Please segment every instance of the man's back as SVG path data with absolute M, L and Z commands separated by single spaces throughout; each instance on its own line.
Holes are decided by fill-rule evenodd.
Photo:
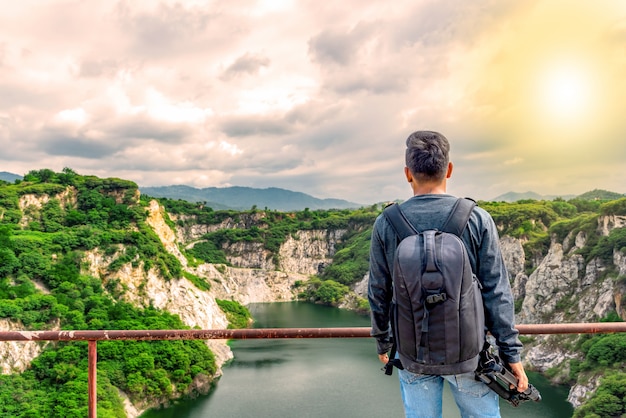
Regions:
M 500 251 L 498 233 L 492 218 L 485 210 L 475 207 L 461 238 L 466 247 L 472 269 L 483 287 L 483 296 L 486 313 L 486 325 L 491 333 L 499 336 L 503 339 L 504 347 L 501 347 L 505 361 L 512 361 L 519 352 L 519 342 L 514 328 L 513 303 L 507 272 Z M 426 194 L 415 196 L 400 204 L 403 213 L 416 230 L 436 229 L 440 230 L 448 217 L 457 198 L 447 194 Z M 393 270 L 393 263 L 398 241 L 393 229 L 382 215 L 375 221 L 373 239 L 379 239 L 381 245 L 372 247 L 370 258 L 370 268 L 374 270 L 383 262 L 385 272 L 390 275 Z M 503 309 L 502 303 L 510 305 L 511 309 Z M 376 271 L 372 271 L 374 278 L 379 276 Z M 502 298 L 501 293 L 511 296 Z

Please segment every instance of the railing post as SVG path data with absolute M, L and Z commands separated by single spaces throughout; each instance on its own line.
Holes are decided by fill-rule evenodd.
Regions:
M 88 411 L 88 418 L 97 418 L 97 340 L 88 340 Z

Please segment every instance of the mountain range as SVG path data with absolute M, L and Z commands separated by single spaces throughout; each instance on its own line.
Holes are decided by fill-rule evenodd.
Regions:
M 319 199 L 304 193 L 278 188 L 268 188 L 264 189 L 245 187 L 228 187 L 222 188 L 212 187 L 200 189 L 183 185 L 175 185 L 171 186 L 151 187 L 140 187 L 140 193 L 153 197 L 166 197 L 172 199 L 179 199 L 191 202 L 205 202 L 209 206 L 215 209 L 226 209 L 247 210 L 254 206 L 260 209 L 268 208 L 273 210 L 288 211 L 295 211 L 307 208 L 312 210 L 321 209 L 347 209 L 363 207 L 361 204 L 339 199 Z
M 12 183 L 16 180 L 24 178 L 23 177 L 19 175 L 4 171 L 3 171 L 1 172 L 0 173 L 0 180 L 6 181 L 7 182 Z
M 555 195 L 542 195 L 535 192 L 530 191 L 524 192 L 515 192 L 511 191 L 495 197 L 489 200 L 499 202 L 513 202 L 521 200 L 552 200 L 558 197 L 568 200 L 576 197 L 576 195 L 563 195 L 559 196 Z
M 529 191 L 521 193 L 519 192 L 509 192 L 490 199 L 492 201 L 501 202 L 513 202 L 521 200 L 553 200 L 556 198 L 560 198 L 564 200 L 578 199 L 585 200 L 613 200 L 626 197 L 626 194 L 619 193 L 598 189 L 593 190 L 579 195 L 541 195 L 535 192 Z
M 254 206 L 260 209 L 266 209 L 285 211 L 296 211 L 308 208 L 312 210 L 341 209 L 350 209 L 362 207 L 366 205 L 339 199 L 320 199 L 307 194 L 274 187 L 265 189 L 235 186 L 231 187 L 221 187 L 197 188 L 184 185 L 170 185 L 172 186 L 139 187 L 142 194 L 157 198 L 167 198 L 192 202 L 205 202 L 209 206 L 217 210 L 225 209 L 246 210 Z M 532 191 L 522 192 L 509 192 L 490 199 L 492 201 L 513 202 L 521 200 L 553 200 L 558 197 L 567 200 L 576 198 L 587 200 L 609 200 L 618 199 L 626 196 L 625 194 L 596 189 L 579 195 L 542 195 Z M 24 177 L 10 172 L 2 171 L 0 175 L 0 180 L 12 183 Z

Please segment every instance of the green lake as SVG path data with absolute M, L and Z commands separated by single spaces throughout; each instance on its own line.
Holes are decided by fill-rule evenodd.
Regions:
M 353 339 L 311 339 L 243 340 L 231 341 L 231 347 L 236 358 L 223 369 L 224 373 L 210 394 L 191 400 L 184 400 L 166 409 L 148 411 L 140 418 L 269 417 L 276 418 L 299 417 L 340 418 L 385 417 L 404 417 L 396 372 L 392 377 L 384 375 L 377 357 L 374 340 L 367 338 Z M 251 304 L 249 308 L 255 320 L 254 328 L 288 328 L 350 327 L 369 326 L 369 318 L 353 312 L 306 303 L 283 303 Z M 552 386 L 541 375 L 529 373 L 530 382 L 542 393 L 542 402 L 526 402 L 515 408 L 501 401 L 502 416 L 508 418 L 564 418 L 572 416 L 573 408 L 567 401 L 568 387 Z M 444 395 L 444 417 L 460 417 L 450 393 L 446 391 Z

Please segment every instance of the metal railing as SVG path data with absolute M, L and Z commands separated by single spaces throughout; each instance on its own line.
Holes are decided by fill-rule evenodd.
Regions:
M 74 331 L 0 331 L 0 341 L 88 341 L 88 404 L 89 418 L 96 418 L 97 388 L 97 341 L 128 340 L 178 340 L 273 339 L 308 338 L 365 338 L 370 337 L 370 327 L 354 327 L 352 328 L 281 328 L 210 330 L 96 330 Z M 515 326 L 521 334 L 569 334 L 626 332 L 626 322 L 608 322 L 602 323 L 531 324 L 522 324 Z

